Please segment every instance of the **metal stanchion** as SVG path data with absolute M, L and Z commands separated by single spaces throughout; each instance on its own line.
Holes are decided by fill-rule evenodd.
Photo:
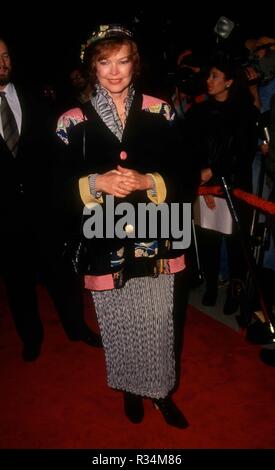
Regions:
M 193 217 L 192 220 L 192 230 L 194 243 L 195 251 L 196 262 L 197 270 L 197 278 L 199 283 L 201 283 L 203 281 L 204 275 L 203 277 L 203 272 L 201 266 L 199 254 L 197 239 L 196 232 L 195 223 Z
M 257 290 L 258 296 L 264 319 L 264 323 L 258 324 L 259 323 L 249 325 L 249 320 L 247 312 L 245 314 L 247 325 L 247 338 L 253 342 L 261 344 L 266 343 L 275 343 L 275 328 L 272 320 L 271 315 L 268 311 L 261 286 L 258 271 L 253 257 L 250 248 L 246 242 L 241 227 L 239 217 L 232 199 L 231 192 L 225 178 L 221 177 L 222 186 L 224 193 L 232 218 L 236 225 L 243 251 L 247 264 L 248 270 Z M 247 304 L 245 308 L 249 308 Z

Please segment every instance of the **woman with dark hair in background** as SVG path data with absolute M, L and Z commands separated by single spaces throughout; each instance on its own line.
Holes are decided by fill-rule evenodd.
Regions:
M 68 209 L 70 221 L 76 216 L 76 232 L 80 230 L 83 205 L 100 204 L 105 214 L 108 196 L 112 198 L 115 209 L 125 200 L 137 209 L 140 203 L 150 202 L 156 205 L 165 202 L 181 202 L 183 198 L 181 187 L 185 185 L 182 175 L 178 171 L 177 155 L 180 144 L 175 130 L 171 125 L 172 116 L 169 105 L 162 100 L 137 93 L 132 82 L 140 70 L 139 53 L 131 32 L 120 25 L 104 25 L 95 30 L 83 48 L 84 62 L 88 68 L 95 93 L 91 100 L 83 106 L 63 114 L 58 123 L 57 133 L 60 138 L 61 178 L 59 202 L 63 197 Z M 171 240 L 157 239 L 138 239 L 133 225 L 127 224 L 125 230 L 130 236 L 124 239 L 115 237 L 87 240 L 87 261 L 90 266 L 86 271 L 86 286 L 92 293 L 106 356 L 108 386 L 124 391 L 124 407 L 126 415 L 132 423 L 140 423 L 143 418 L 143 398 L 150 398 L 161 413 L 168 424 L 181 428 L 188 427 L 187 420 L 172 400 L 171 395 L 176 383 L 175 340 L 182 331 L 174 328 L 175 308 L 181 315 L 181 324 L 184 314 L 186 284 L 177 280 L 185 266 L 182 250 L 172 248 Z M 186 173 L 185 191 L 190 187 L 191 175 Z M 175 296 L 177 284 L 181 291 L 181 301 Z
M 252 179 L 252 163 L 257 146 L 257 119 L 258 115 L 256 107 L 252 104 L 251 97 L 243 81 L 243 73 L 238 66 L 222 53 L 212 59 L 207 80 L 208 100 L 192 108 L 188 114 L 186 125 L 186 130 L 190 144 L 190 154 L 201 163 L 201 184 L 207 184 L 211 185 L 220 184 L 222 175 L 229 185 L 251 191 Z M 207 195 L 199 198 L 196 207 L 200 226 L 199 237 L 203 268 L 206 281 L 206 290 L 202 301 L 205 306 L 212 306 L 216 304 L 218 275 L 219 271 L 222 236 L 225 236 L 228 254 L 230 283 L 224 308 L 224 314 L 231 314 L 237 311 L 239 304 L 239 296 L 245 279 L 246 269 L 243 251 L 226 202 L 224 198 Z M 242 229 L 247 233 L 248 223 L 248 209 L 235 201 L 241 220 Z

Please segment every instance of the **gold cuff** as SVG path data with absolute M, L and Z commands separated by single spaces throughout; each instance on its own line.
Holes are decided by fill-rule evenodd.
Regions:
M 162 177 L 159 173 L 153 172 L 155 173 L 148 173 L 153 179 L 154 180 L 156 195 L 152 195 L 152 191 L 151 190 L 147 190 L 147 195 L 150 200 L 155 204 L 159 204 L 164 202 L 166 198 L 167 192 L 165 183 Z
M 89 185 L 88 176 L 84 176 L 86 177 L 81 177 L 78 182 L 79 186 L 79 191 L 81 199 L 85 206 L 86 206 L 91 203 L 95 203 L 94 202 L 102 204 L 103 202 L 103 197 L 101 196 L 100 198 L 96 198 L 91 195 Z

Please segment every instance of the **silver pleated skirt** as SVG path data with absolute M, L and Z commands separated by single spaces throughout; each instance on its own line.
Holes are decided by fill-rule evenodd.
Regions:
M 157 278 L 146 277 L 129 280 L 122 289 L 117 289 L 106 291 L 93 291 L 92 293 L 106 357 L 107 377 L 108 385 L 113 388 L 152 398 L 164 398 L 174 386 L 175 382 L 174 333 L 172 313 L 173 303 L 174 275 L 161 275 Z

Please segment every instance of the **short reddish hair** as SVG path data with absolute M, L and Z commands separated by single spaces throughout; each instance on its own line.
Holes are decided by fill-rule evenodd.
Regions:
M 134 75 L 137 76 L 140 71 L 140 58 L 137 46 L 133 40 L 129 39 L 110 39 L 108 40 L 100 41 L 94 44 L 92 44 L 86 48 L 83 62 L 86 69 L 90 76 L 93 85 L 96 81 L 96 63 L 98 59 L 108 58 L 113 52 L 119 50 L 122 45 L 128 45 L 130 50 L 130 59 L 132 60 L 134 68 Z

